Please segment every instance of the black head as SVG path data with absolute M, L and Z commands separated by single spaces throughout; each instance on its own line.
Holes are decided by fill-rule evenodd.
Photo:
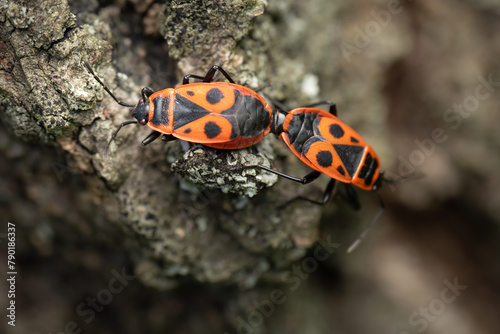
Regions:
M 136 120 L 137 118 L 138 123 L 142 125 L 146 125 L 148 123 L 149 117 L 149 102 L 150 102 L 149 98 L 154 92 L 153 90 L 147 87 L 144 87 L 141 92 L 142 97 L 143 98 L 139 99 L 138 103 L 132 113 L 132 115 Z
M 142 125 L 146 125 L 148 121 L 149 117 L 149 99 L 147 99 L 141 98 L 138 102 L 138 103 L 132 113 L 132 116 L 136 119 L 137 119 L 138 123 Z

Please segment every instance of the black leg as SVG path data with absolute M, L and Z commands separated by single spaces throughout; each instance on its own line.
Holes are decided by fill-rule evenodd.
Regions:
M 313 171 L 302 178 L 295 177 L 275 170 L 269 167 L 261 165 L 254 165 L 250 166 L 243 166 L 237 169 L 244 169 L 259 168 L 285 178 L 289 180 L 303 184 L 307 184 L 317 179 L 322 173 L 318 171 Z M 283 208 L 296 200 L 304 200 L 315 204 L 322 205 L 326 204 L 332 196 L 336 181 L 335 179 L 331 179 L 324 191 L 322 200 L 318 201 L 307 198 L 303 196 L 298 196 L 288 201 L 284 204 L 279 206 L 278 210 Z M 358 211 L 360 208 L 359 198 L 355 190 L 351 184 L 344 183 L 345 189 L 345 194 L 339 192 L 339 195 L 346 203 L 350 205 L 353 210 Z
M 143 97 L 144 101 L 147 101 L 149 97 L 150 96 L 155 92 L 150 88 L 148 87 L 143 87 L 145 88 L 142 88 L 141 95 L 142 93 L 142 99 Z
M 191 78 L 197 79 L 204 80 L 204 77 L 192 74 L 187 74 L 189 75 L 184 76 L 182 84 L 184 85 L 185 84 L 189 84 L 190 77 Z
M 142 145 L 145 146 L 149 144 L 158 138 L 162 133 L 156 131 L 152 131 L 142 142 Z
M 230 83 L 235 83 L 235 82 L 223 68 L 217 65 L 214 65 L 207 73 L 204 79 L 203 78 L 203 82 L 212 82 L 214 78 L 218 71 L 223 74 Z
M 303 184 L 307 184 L 313 181 L 318 178 L 321 174 L 322 173 L 318 171 L 314 171 L 308 174 L 302 178 L 294 177 L 284 173 L 275 170 L 269 167 L 268 167 L 261 165 L 253 165 L 249 166 L 243 166 L 236 169 L 246 169 L 259 168 L 285 178 L 289 180 L 297 182 Z
M 329 107 L 329 111 L 332 115 L 337 116 L 337 110 L 336 105 L 334 102 L 327 100 L 323 100 L 325 101 L 321 101 L 304 106 L 302 107 L 305 108 L 310 108 L 315 107 L 321 105 L 328 105 Z M 279 109 L 286 112 L 291 110 L 285 106 L 281 103 L 265 94 L 266 98 L 270 100 L 273 105 Z
M 267 83 L 269 84 L 266 84 L 263 86 L 254 90 L 257 94 L 258 93 L 269 87 L 271 87 L 271 84 Z M 266 96 L 267 98 L 267 95 Z
M 172 135 L 163 134 L 161 137 L 161 140 L 165 142 L 174 141 L 172 140 L 176 140 L 179 138 L 177 138 Z
M 278 101 L 273 99 L 271 99 L 272 104 L 280 110 L 288 114 L 288 112 L 291 110 L 287 108 L 285 108 L 287 107 Z
M 286 113 L 291 109 L 289 109 L 284 105 L 275 99 L 270 97 L 270 96 L 264 93 L 263 95 L 271 102 L 274 106 L 275 107 L 280 110 Z
M 339 193 L 339 195 L 352 209 L 356 211 L 360 210 L 360 205 L 359 198 L 355 190 L 351 184 L 346 183 L 344 184 L 345 188 L 345 194 L 343 193 Z
M 315 107 L 321 105 L 328 105 L 329 107 L 329 111 L 332 115 L 337 116 L 337 113 L 336 104 L 331 101 L 327 100 L 323 101 L 321 101 L 311 104 L 304 106 L 306 108 L 310 108 Z
M 321 201 L 313 200 L 303 196 L 297 196 L 291 199 L 278 207 L 278 211 L 286 207 L 297 200 L 302 200 L 318 205 L 324 205 L 329 201 L 331 197 L 336 183 L 336 179 L 331 179 L 327 185 L 323 194 L 323 197 Z
M 331 179 L 327 185 L 324 192 L 323 197 L 321 204 L 322 205 L 326 204 L 330 199 L 332 195 L 336 182 L 336 180 L 335 179 Z

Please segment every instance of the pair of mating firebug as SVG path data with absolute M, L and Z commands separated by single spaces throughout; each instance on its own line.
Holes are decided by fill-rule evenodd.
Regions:
M 378 156 L 358 133 L 338 119 L 335 103 L 325 101 L 287 111 L 276 101 L 274 111 L 262 96 L 251 89 L 237 84 L 220 66 L 213 66 L 204 77 L 191 74 L 185 76 L 181 86 L 155 92 L 147 87 L 143 88 L 138 103 L 134 105 L 120 102 L 94 73 L 88 62 L 84 61 L 84 65 L 112 98 L 120 105 L 134 108 L 132 115 L 136 120 L 122 123 L 110 140 L 109 145 L 122 127 L 131 124 L 148 125 L 153 131 L 141 142 L 145 146 L 160 137 L 164 142 L 179 139 L 218 149 L 232 150 L 249 147 L 257 143 L 270 132 L 280 137 L 296 156 L 315 171 L 301 178 L 294 177 L 262 165 L 246 166 L 242 168 L 259 168 L 297 182 L 304 184 L 310 183 L 324 173 L 332 179 L 327 186 L 321 201 L 315 201 L 303 198 L 313 203 L 324 204 L 328 201 L 333 191 L 336 179 L 346 185 L 345 197 L 355 209 L 359 208 L 359 202 L 351 184 L 368 191 L 378 190 L 384 180 Z M 222 74 L 229 82 L 213 82 L 218 73 Z M 329 105 L 329 112 L 314 107 L 323 104 Z M 190 83 L 190 79 L 198 79 L 202 82 Z

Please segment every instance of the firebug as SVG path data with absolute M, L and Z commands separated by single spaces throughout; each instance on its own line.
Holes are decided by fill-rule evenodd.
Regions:
M 204 77 L 192 74 L 186 75 L 183 79 L 182 85 L 176 88 L 168 88 L 156 92 L 147 87 L 143 88 L 138 103 L 134 105 L 119 101 L 97 76 L 93 71 L 89 63 L 84 60 L 84 65 L 112 98 L 120 105 L 134 108 L 132 115 L 136 120 L 122 123 L 112 137 L 109 143 L 114 139 L 122 127 L 131 124 L 147 125 L 153 131 L 142 141 L 142 145 L 147 145 L 161 136 L 163 141 L 169 141 L 180 139 L 218 149 L 237 149 L 244 148 L 254 145 L 270 132 L 271 127 L 272 109 L 263 98 L 252 89 L 236 84 L 221 66 L 213 66 Z M 230 82 L 213 82 L 215 77 L 219 72 Z M 203 80 L 197 83 L 189 83 L 191 78 Z

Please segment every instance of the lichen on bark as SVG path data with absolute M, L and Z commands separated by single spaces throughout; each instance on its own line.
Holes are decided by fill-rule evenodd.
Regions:
M 165 4 L 163 10 L 164 20 L 160 30 L 168 44 L 170 56 L 180 60 L 180 67 L 185 71 L 189 72 L 194 69 L 210 66 L 216 60 L 221 63 L 226 63 L 232 59 L 232 54 L 238 42 L 248 35 L 253 23 L 253 18 L 264 13 L 265 3 L 261 0 L 238 0 L 234 1 L 170 1 Z
M 294 194 L 297 185 L 281 181 L 276 187 L 277 176 L 258 170 L 232 171 L 228 169 L 228 158 L 242 164 L 261 164 L 298 172 L 303 170 L 284 163 L 287 150 L 271 135 L 252 149 L 220 153 L 214 158 L 205 151 L 187 151 L 178 143 L 155 142 L 143 148 L 139 143 L 149 133 L 139 126 L 130 126 L 122 130 L 109 148 L 109 158 L 105 158 L 106 145 L 119 124 L 130 119 L 130 110 L 116 104 L 81 64 L 85 59 L 117 97 L 128 102 L 137 101 L 141 87 L 148 86 L 151 81 L 164 79 L 163 88 L 176 85 L 168 79 L 191 73 L 203 75 L 210 65 L 222 63 L 237 82 L 256 88 L 264 85 L 269 77 L 265 45 L 248 51 L 252 44 L 241 43 L 252 30 L 253 20 L 264 11 L 264 1 L 211 2 L 165 2 L 162 15 L 150 12 L 159 9 L 154 6 L 139 11 L 157 19 L 167 40 L 161 41 L 134 31 L 137 13 L 123 13 L 118 7 L 110 6 L 92 13 L 84 11 L 95 6 L 70 6 L 63 0 L 51 0 L 40 3 L 33 1 L 7 1 L 0 12 L 3 23 L 0 28 L 1 44 L 0 96 L 2 121 L 16 136 L 27 142 L 48 144 L 65 153 L 71 165 L 71 173 L 88 176 L 87 183 L 99 192 L 98 198 L 108 198 L 113 208 L 99 208 L 109 220 L 108 228 L 125 231 L 124 238 L 138 242 L 126 252 L 134 261 L 137 275 L 145 284 L 161 289 L 174 286 L 181 276 L 190 276 L 201 282 L 236 284 L 247 288 L 253 286 L 279 263 L 281 267 L 295 260 L 297 255 L 316 240 L 320 209 L 306 203 L 299 203 L 286 210 L 276 209 Z M 168 65 L 165 77 L 160 76 L 164 65 L 153 66 L 159 58 Z M 119 217 L 105 212 L 119 212 Z M 91 226 L 95 222 L 81 222 Z

